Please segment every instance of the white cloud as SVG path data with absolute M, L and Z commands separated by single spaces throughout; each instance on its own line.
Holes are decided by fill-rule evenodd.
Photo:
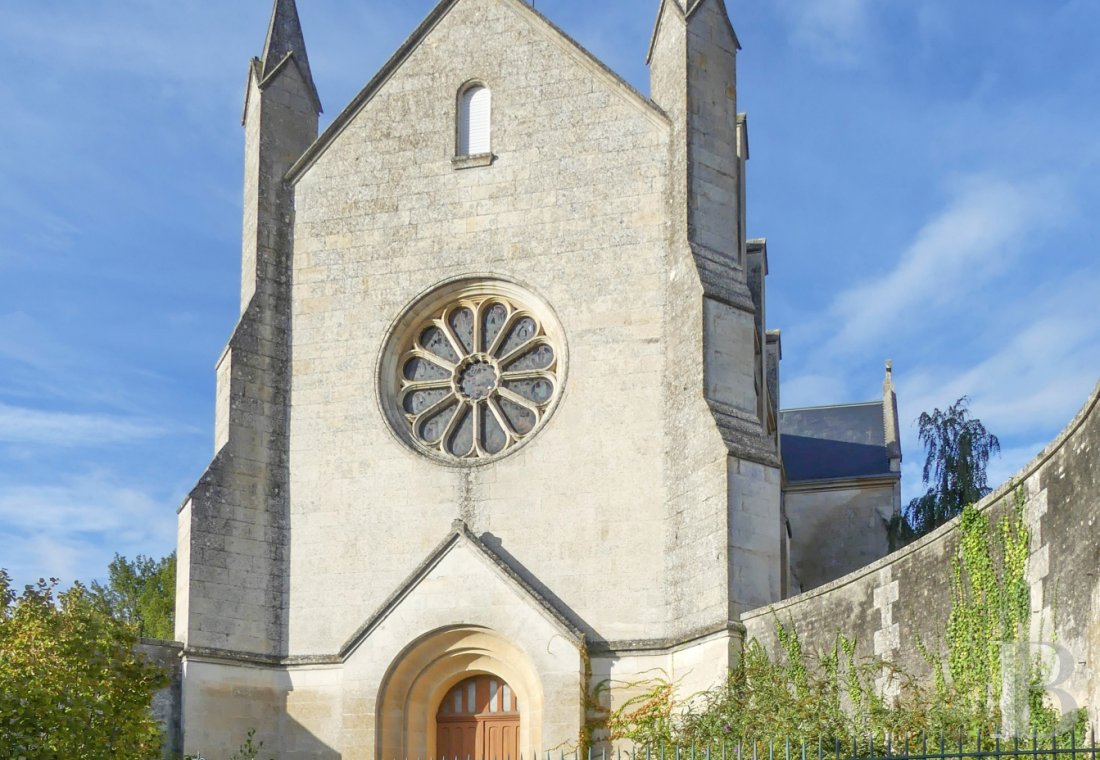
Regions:
M 970 396 L 973 413 L 982 419 L 991 431 L 1005 437 L 1032 436 L 1040 432 L 1055 433 L 1070 420 L 1100 378 L 1100 312 L 1090 307 L 1100 290 L 1100 275 L 1077 273 L 1059 280 L 1047 287 L 1010 300 L 1020 303 L 1019 316 L 991 310 L 988 319 L 1003 321 L 1004 341 L 964 366 L 928 365 L 899 379 L 899 399 L 911 420 L 922 410 L 944 407 L 963 395 Z
M 243 20 L 258 15 L 230 4 L 209 7 L 207 24 L 185 23 L 183 16 L 189 11 L 182 5 L 119 2 L 115 3 L 94 3 L 75 8 L 65 4 L 42 4 L 36 7 L 25 7 L 3 19 L 6 31 L 2 36 L 13 51 L 37 56 L 37 50 L 49 49 L 54 57 L 88 68 L 129 73 L 148 78 L 163 77 L 211 81 L 221 77 L 223 61 L 214 57 L 210 52 L 226 50 L 214 44 L 232 36 Z M 187 54 L 180 51 L 202 51 L 202 54 Z
M 1006 180 L 974 175 L 957 182 L 951 203 L 921 229 L 912 243 L 898 256 L 896 266 L 883 276 L 859 283 L 838 295 L 831 307 L 833 318 L 828 322 L 839 327 L 824 349 L 830 355 L 859 353 L 884 336 L 899 338 L 915 326 L 927 327 L 945 307 L 954 314 L 963 311 L 972 298 L 989 297 L 976 290 L 1005 270 L 1023 251 L 1027 235 L 1056 223 L 1065 194 L 1054 180 Z
M 784 379 L 783 406 L 851 401 L 851 391 L 876 386 L 880 375 L 867 372 L 889 353 L 894 358 L 906 465 L 903 474 L 906 501 L 919 493 L 922 456 L 915 421 L 921 412 L 945 408 L 964 395 L 970 397 L 972 414 L 1002 439 L 1003 454 L 990 463 L 989 479 L 994 488 L 1021 468 L 1070 421 L 1100 379 L 1100 312 L 1094 305 L 1100 289 L 1100 271 L 1088 265 L 1076 271 L 1062 271 L 1057 257 L 1035 255 L 1051 249 L 1044 237 L 1073 211 L 1062 183 L 1049 179 L 1000 179 L 975 175 L 957 184 L 946 207 L 928 221 L 885 274 L 857 283 L 839 294 L 821 317 L 798 327 L 808 351 L 798 363 L 807 373 Z
M 0 315 L 0 359 L 6 359 L 40 371 L 64 363 L 65 350 L 51 339 L 40 323 L 25 312 L 20 311 Z
M 172 431 L 164 425 L 142 420 L 102 414 L 85 414 L 32 409 L 0 403 L 0 442 L 12 444 L 32 444 L 65 447 L 127 443 L 164 436 Z
M 783 0 L 780 6 L 790 25 L 793 46 L 807 50 L 822 62 L 843 66 L 856 66 L 861 59 L 863 50 L 869 38 L 870 12 L 872 5 L 870 0 Z
M 0 566 L 9 570 L 18 584 L 31 582 L 40 577 L 59 577 L 65 583 L 103 577 L 107 564 L 115 552 L 133 556 L 139 553 L 160 556 L 174 548 L 175 518 L 173 505 L 160 501 L 147 492 L 102 475 L 94 475 L 47 484 L 27 483 L 0 484 Z
M 1019 471 L 1071 421 L 1100 379 L 1100 312 L 1088 306 L 1100 291 L 1100 276 L 1077 273 L 1013 300 L 1023 305 L 1015 319 L 999 311 L 988 312 L 990 320 L 1004 320 L 1005 341 L 967 363 L 925 365 L 916 370 L 900 373 L 898 395 L 907 462 L 903 477 L 907 500 L 921 491 L 919 465 L 922 455 L 914 421 L 921 412 L 945 408 L 963 395 L 969 396 L 971 413 L 1002 441 L 1002 454 L 989 463 L 989 484 L 995 488 Z

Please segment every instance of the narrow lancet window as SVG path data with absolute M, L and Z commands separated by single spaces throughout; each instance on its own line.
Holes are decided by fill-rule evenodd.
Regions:
M 491 153 L 491 91 L 483 85 L 471 85 L 462 92 L 459 101 L 457 155 L 462 156 L 482 155 Z

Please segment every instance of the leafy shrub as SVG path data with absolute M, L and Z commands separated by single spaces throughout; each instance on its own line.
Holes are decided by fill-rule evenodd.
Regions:
M 154 692 L 168 684 L 168 674 L 133 651 L 139 639 L 134 628 L 110 616 L 80 583 L 59 594 L 56 580 L 40 582 L 18 595 L 11 590 L 9 574 L 0 569 L 0 744 L 4 756 L 32 760 L 75 758 L 82 760 L 147 760 L 159 757 L 162 738 L 160 728 L 149 710 Z

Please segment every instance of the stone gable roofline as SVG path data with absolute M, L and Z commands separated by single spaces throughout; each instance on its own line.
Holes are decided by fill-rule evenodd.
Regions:
M 665 6 L 670 3 L 680 16 L 686 19 L 690 19 L 698 9 L 702 7 L 706 0 L 662 0 L 658 10 L 657 17 L 652 34 L 646 57 L 646 64 L 650 65 L 659 32 Z M 730 33 L 735 43 L 737 50 L 741 50 L 742 46 L 730 19 L 724 0 L 717 0 L 729 28 Z M 680 2 L 685 2 L 688 6 L 686 12 Z
M 330 125 L 290 168 L 284 179 L 291 184 L 295 184 L 370 101 L 460 0 L 441 0 L 424 20 L 368 83 L 336 117 Z M 545 16 L 522 0 L 497 0 L 536 19 L 561 42 L 574 52 L 598 74 L 618 87 L 627 98 L 663 124 L 668 124 L 668 117 L 661 108 L 596 57 Z
M 345 660 L 371 634 L 432 571 L 457 544 L 464 543 L 471 547 L 503 580 L 529 599 L 540 612 L 578 647 L 583 643 L 583 634 L 547 599 L 520 577 L 505 560 L 478 538 L 463 520 L 455 520 L 449 534 L 382 604 L 340 649 L 339 658 Z

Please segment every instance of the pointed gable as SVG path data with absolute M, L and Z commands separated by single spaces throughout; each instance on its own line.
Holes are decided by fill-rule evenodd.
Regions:
M 422 46 L 430 44 L 433 34 L 455 9 L 472 0 L 441 0 L 406 41 L 339 115 L 289 172 L 288 180 L 295 183 L 364 110 L 386 84 L 391 81 Z M 668 120 L 661 108 L 599 60 L 546 17 L 522 0 L 492 0 L 513 13 L 541 36 L 554 42 L 558 48 L 570 58 L 585 68 L 608 88 L 647 116 L 664 124 Z M 485 33 L 504 33 L 503 29 L 485 29 Z
M 473 534 L 463 520 L 456 520 L 449 534 L 385 601 L 379 608 L 341 648 L 340 656 L 345 659 L 402 607 L 418 607 L 418 596 L 451 598 L 453 607 L 464 612 L 468 623 L 469 612 L 487 606 L 468 603 L 475 596 L 500 596 L 519 603 L 535 613 L 550 627 L 579 647 L 582 640 L 582 632 L 547 599 L 521 578 L 507 562 Z M 456 618 L 453 623 L 464 622 Z

